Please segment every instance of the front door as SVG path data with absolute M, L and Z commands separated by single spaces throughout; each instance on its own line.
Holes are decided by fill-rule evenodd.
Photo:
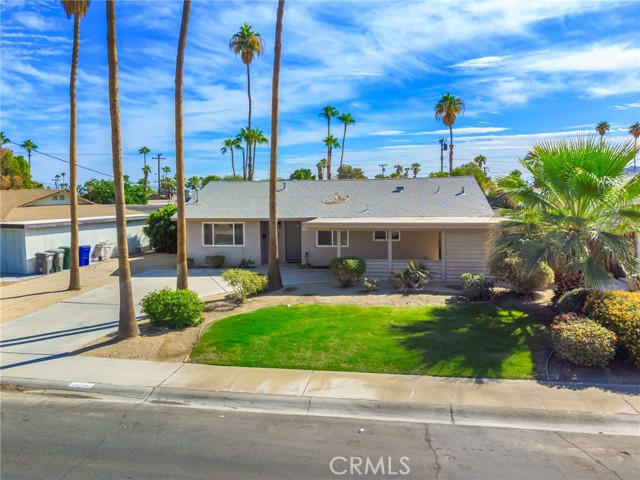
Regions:
M 296 263 L 301 263 L 301 221 L 285 221 L 285 256 L 287 262 Z

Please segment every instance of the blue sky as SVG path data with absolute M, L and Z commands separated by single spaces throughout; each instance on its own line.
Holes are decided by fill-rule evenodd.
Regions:
M 423 173 L 439 170 L 439 139 L 449 133 L 434 117 L 433 108 L 442 94 L 448 92 L 464 99 L 467 111 L 454 124 L 455 165 L 467 162 L 479 154 L 486 155 L 491 176 L 506 175 L 537 141 L 594 132 L 595 123 L 607 120 L 612 127 L 606 138 L 628 141 L 628 127 L 640 118 L 640 2 L 607 0 L 383 1 L 288 1 L 285 13 L 281 84 L 279 174 L 286 177 L 298 167 L 312 168 L 327 153 L 321 139 L 326 135 L 326 122 L 317 115 L 328 104 L 353 115 L 358 123 L 347 131 L 345 162 L 363 169 L 371 177 L 380 171 L 379 164 L 421 164 Z M 186 175 L 231 174 L 230 158 L 219 153 L 224 139 L 234 136 L 247 123 L 246 68 L 228 49 L 228 41 L 245 21 L 261 34 L 267 44 L 263 55 L 252 63 L 253 125 L 269 135 L 271 90 L 276 1 L 193 1 L 185 64 L 185 141 Z M 43 152 L 68 159 L 68 88 L 73 28 L 59 1 L 1 1 L 1 85 L 0 128 L 15 143 L 31 138 Z M 167 158 L 166 162 L 174 171 L 173 82 L 182 2 L 175 0 L 145 2 L 118 0 L 117 10 L 120 94 L 124 169 L 134 180 L 141 176 L 142 156 L 137 153 L 142 144 Z M 110 132 L 107 85 L 105 3 L 93 0 L 83 23 L 78 83 L 78 164 L 111 174 Z M 33 177 L 51 186 L 54 174 L 69 170 L 65 163 L 33 153 Z M 257 153 L 256 178 L 267 177 L 269 150 L 263 146 Z M 105 176 L 79 169 L 80 182 Z M 333 123 L 332 133 L 341 138 L 341 125 Z

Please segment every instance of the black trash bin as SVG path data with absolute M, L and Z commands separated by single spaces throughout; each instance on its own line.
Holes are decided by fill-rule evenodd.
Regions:
M 54 254 L 47 252 L 40 252 L 35 254 L 36 258 L 37 266 L 37 273 L 44 275 L 50 274 L 53 270 L 53 260 Z
M 58 249 L 51 249 L 44 251 L 47 253 L 51 253 L 54 255 L 52 265 L 53 263 L 53 271 L 58 272 L 63 270 L 64 261 L 65 253 L 64 249 L 56 248 Z

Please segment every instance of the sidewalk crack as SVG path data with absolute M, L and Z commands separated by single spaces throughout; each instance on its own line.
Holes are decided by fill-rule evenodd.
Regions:
M 598 464 L 621 480 L 624 480 L 617 472 L 603 464 L 602 462 L 595 458 L 591 455 L 585 450 L 577 445 L 576 443 L 572 442 L 566 438 L 559 432 L 555 432 L 561 439 L 568 443 L 581 452 L 589 458 Z
M 623 396 L 619 394 L 617 396 L 623 400 L 629 407 L 635 411 L 635 412 L 640 414 L 640 411 L 639 411 Z
M 432 444 L 432 441 L 429 430 L 429 426 L 425 423 L 425 436 L 424 440 L 433 454 L 434 456 L 434 463 L 436 471 L 435 474 L 435 479 L 438 480 L 440 472 L 442 468 L 439 460 L 439 456 Z
M 454 417 L 454 413 L 453 410 L 452 405 L 449 405 L 449 409 L 451 421 L 454 426 L 456 425 Z

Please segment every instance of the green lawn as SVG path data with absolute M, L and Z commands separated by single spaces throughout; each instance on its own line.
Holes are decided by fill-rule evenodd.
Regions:
M 525 313 L 502 309 L 489 305 L 463 305 L 443 307 L 375 307 L 306 305 L 273 307 L 226 318 L 213 324 L 194 348 L 191 359 L 198 363 L 259 367 L 411 374 L 464 377 L 512 378 L 525 379 L 533 378 L 534 366 L 532 352 L 544 329 Z

